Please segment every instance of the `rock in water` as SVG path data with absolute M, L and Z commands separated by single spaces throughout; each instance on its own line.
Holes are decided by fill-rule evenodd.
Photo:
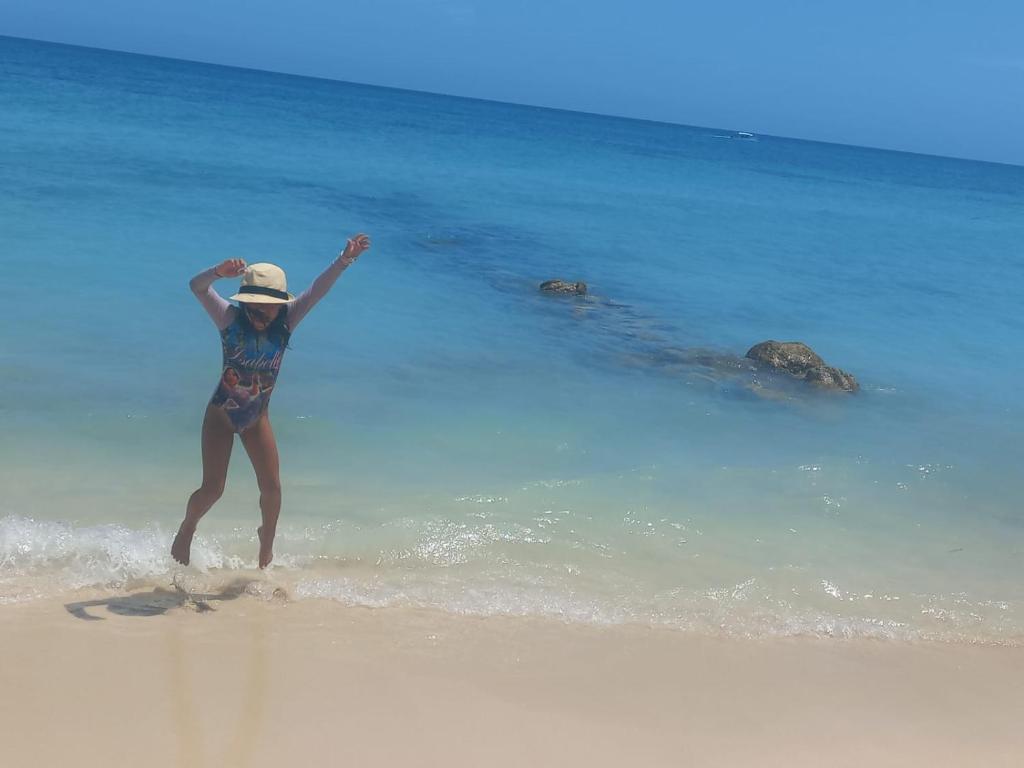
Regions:
M 550 293 L 576 295 L 587 295 L 587 285 L 583 282 L 569 282 L 558 279 L 553 279 L 541 283 L 539 287 L 542 292 Z
M 826 365 L 822 358 L 806 345 L 800 342 L 779 342 L 770 340 L 755 345 L 747 352 L 746 357 L 766 366 L 788 373 L 794 377 L 824 388 L 851 392 L 855 392 L 860 388 L 854 376 L 839 369 Z

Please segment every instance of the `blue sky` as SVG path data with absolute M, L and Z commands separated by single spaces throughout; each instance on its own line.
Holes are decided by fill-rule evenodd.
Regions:
M 821 140 L 1024 164 L 1024 2 L 1007 0 L 951 1 L 731 0 L 727 2 L 668 0 L 626 2 L 550 0 L 345 0 L 163 0 L 0 0 L 0 34 L 17 36 L 451 94 Z

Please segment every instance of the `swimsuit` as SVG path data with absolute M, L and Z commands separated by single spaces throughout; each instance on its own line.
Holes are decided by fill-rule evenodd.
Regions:
M 223 367 L 221 380 L 211 399 L 211 403 L 225 412 L 235 431 L 240 433 L 253 424 L 267 408 L 285 350 L 286 336 L 278 334 L 271 336 L 264 332 L 258 332 L 246 323 L 242 312 L 236 309 L 232 322 L 221 331 L 223 354 Z M 229 385 L 225 379 L 229 368 L 235 372 L 238 384 Z M 287 311 L 287 307 L 282 307 L 282 311 Z
M 189 285 L 220 331 L 223 353 L 221 380 L 211 399 L 211 404 L 223 410 L 235 431 L 240 433 L 254 424 L 267 409 L 287 344 L 288 334 L 258 332 L 247 323 L 240 309 L 231 305 L 213 289 L 212 285 L 217 276 L 213 267 L 193 277 Z M 281 309 L 289 333 L 293 332 L 303 318 L 328 291 L 347 266 L 339 257 L 327 267 L 308 289 Z M 238 378 L 233 384 L 224 379 L 228 369 L 233 369 Z

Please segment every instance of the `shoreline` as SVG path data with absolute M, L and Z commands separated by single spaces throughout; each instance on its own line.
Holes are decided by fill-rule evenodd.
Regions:
M 433 612 L 453 618 L 537 620 L 598 628 L 648 629 L 719 639 L 920 643 L 956 646 L 1024 648 L 1015 603 L 967 598 L 957 594 L 890 596 L 884 588 L 862 596 L 857 589 L 842 590 L 829 582 L 821 582 L 829 599 L 815 598 L 813 583 L 804 604 L 777 600 L 785 585 L 756 584 L 753 577 L 730 588 L 699 588 L 675 593 L 673 601 L 656 602 L 657 593 L 628 592 L 629 583 L 617 592 L 597 592 L 592 581 L 567 579 L 535 585 L 474 578 L 475 574 L 402 571 L 358 558 L 344 562 L 331 558 L 296 565 L 290 562 L 263 572 L 218 548 L 192 549 L 196 567 L 167 566 L 165 535 L 144 531 L 138 537 L 136 554 L 117 536 L 113 548 L 106 548 L 99 529 L 73 559 L 66 556 L 67 547 L 58 530 L 41 531 L 62 548 L 24 547 L 31 557 L 66 560 L 62 569 L 27 568 L 15 561 L 11 573 L 0 580 L 0 607 L 97 599 L 132 614 L 137 593 L 164 594 L 156 602 L 171 605 L 195 594 L 213 605 L 245 595 L 249 600 L 267 600 L 273 592 L 288 602 L 321 602 L 340 607 Z
M 319 600 L 289 602 L 283 596 L 221 595 L 219 600 L 185 602 L 171 590 L 154 590 L 67 607 L 53 599 L 0 607 L 0 630 L 6 640 L 0 662 L 0 735 L 12 764 L 144 764 L 149 766 L 373 764 L 450 765 L 646 765 L 867 765 L 1018 765 L 1024 753 L 1019 717 L 1024 711 L 1024 648 L 800 638 L 761 640 L 723 639 L 655 628 L 569 624 L 550 619 L 501 617 L 473 618 L 420 609 L 350 607 Z

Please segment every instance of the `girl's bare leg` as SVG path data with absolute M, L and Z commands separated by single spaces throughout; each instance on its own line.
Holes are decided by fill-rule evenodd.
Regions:
M 172 557 L 181 564 L 187 565 L 190 560 L 190 547 L 198 522 L 222 495 L 233 444 L 234 433 L 229 421 L 221 410 L 210 404 L 207 408 L 202 427 L 201 438 L 203 475 L 202 484 L 190 497 L 185 515 L 171 548 Z
M 258 531 L 260 543 L 259 566 L 262 570 L 273 560 L 273 545 L 282 499 L 279 471 L 279 457 L 275 439 L 267 413 L 265 412 L 258 420 L 241 434 L 242 443 L 249 456 L 255 472 L 260 493 L 260 505 L 262 516 L 262 524 Z

